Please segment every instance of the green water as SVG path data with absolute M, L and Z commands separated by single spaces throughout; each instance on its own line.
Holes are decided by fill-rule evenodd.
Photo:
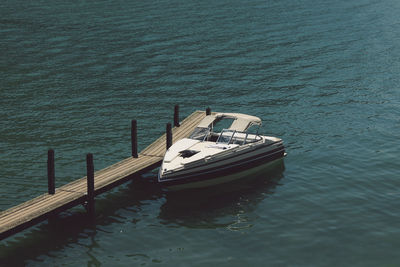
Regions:
M 0 6 L 0 211 L 47 192 L 46 149 L 53 148 L 56 154 L 56 185 L 60 186 L 85 175 L 85 153 L 94 153 L 96 171 L 130 156 L 130 120 L 138 119 L 139 150 L 144 148 L 165 131 L 165 124 L 172 121 L 173 106 L 179 103 L 182 119 L 196 110 L 210 106 L 213 111 L 247 113 L 264 119 L 262 133 L 283 138 L 288 154 L 282 166 L 244 182 L 197 192 L 172 194 L 160 190 L 155 182 L 155 173 L 150 173 L 97 198 L 95 225 L 87 220 L 83 208 L 78 207 L 62 214 L 51 223 L 46 222 L 0 242 L 0 266 L 7 266 L 267 266 L 400 266 L 400 182 L 399 178 L 400 100 L 400 3 L 392 0 L 328 1 L 240 1 L 125 1 L 19 1 L 2 0 Z

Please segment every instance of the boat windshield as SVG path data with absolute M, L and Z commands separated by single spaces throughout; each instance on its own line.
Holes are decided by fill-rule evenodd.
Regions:
M 258 134 L 251 134 L 244 132 L 237 131 L 233 130 L 225 129 L 220 133 L 216 142 L 216 143 L 225 144 L 235 144 L 242 145 L 259 141 L 262 139 Z
M 210 131 L 210 129 L 209 128 L 197 127 L 189 137 L 190 139 L 199 140 L 203 141 L 208 135 Z
M 216 142 L 216 143 L 223 144 L 228 144 L 230 143 L 232 138 L 236 132 L 235 130 L 223 129 L 225 130 L 222 130 Z
M 210 128 L 206 127 L 196 127 L 192 133 L 189 137 L 191 139 L 203 141 L 215 142 L 221 144 L 236 144 L 241 145 L 256 142 L 262 139 L 256 132 L 256 134 L 228 129 L 222 129 L 221 133 L 217 133 L 213 132 Z

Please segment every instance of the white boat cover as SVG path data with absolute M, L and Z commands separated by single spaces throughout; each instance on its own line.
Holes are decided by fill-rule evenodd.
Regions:
M 255 125 L 261 125 L 261 119 L 257 117 L 239 113 L 217 113 L 215 114 L 209 115 L 204 118 L 199 124 L 198 127 L 206 128 L 210 126 L 213 122 L 217 120 L 226 118 L 229 119 L 234 119 L 233 123 L 232 124 L 229 128 L 230 130 L 234 130 L 243 132 L 247 130 L 250 126 Z

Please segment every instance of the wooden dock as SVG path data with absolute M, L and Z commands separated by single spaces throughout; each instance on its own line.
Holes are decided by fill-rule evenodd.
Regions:
M 175 141 L 188 136 L 206 115 L 206 112 L 201 111 L 197 111 L 193 113 L 181 122 L 179 128 L 179 116 L 177 107 L 175 107 L 174 123 L 175 127 L 171 129 L 171 124 L 167 125 L 167 132 L 146 148 L 135 158 L 134 145 L 132 145 L 132 154 L 133 156 L 94 173 L 94 180 L 90 181 L 89 162 L 88 165 L 88 175 L 56 189 L 50 189 L 50 177 L 49 180 L 49 194 L 44 194 L 33 199 L 4 211 L 0 212 L 0 240 L 1 240 L 45 220 L 50 216 L 78 205 L 92 201 L 94 210 L 94 196 L 107 191 L 131 179 L 135 175 L 141 174 L 159 166 L 166 151 L 167 142 L 171 144 Z M 90 187 L 90 183 L 95 183 L 91 193 Z M 168 132 L 168 127 L 172 133 L 172 140 Z M 207 113 L 211 112 L 208 108 Z M 136 129 L 136 121 L 134 126 Z

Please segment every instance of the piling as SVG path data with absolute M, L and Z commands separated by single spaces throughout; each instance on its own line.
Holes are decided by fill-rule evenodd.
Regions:
M 55 176 L 54 157 L 54 151 L 53 149 L 49 149 L 48 152 L 47 168 L 48 174 L 48 194 L 55 194 Z
M 171 147 L 172 143 L 172 128 L 171 123 L 167 123 L 166 128 L 166 148 L 167 150 Z
M 131 125 L 131 137 L 132 153 L 132 157 L 134 158 L 138 158 L 138 152 L 137 135 L 137 122 L 136 120 L 132 120 Z
M 179 119 L 179 105 L 175 105 L 174 112 L 174 127 L 178 127 L 180 126 Z
M 89 215 L 93 216 L 95 211 L 94 200 L 94 172 L 93 155 L 89 152 L 86 157 L 87 169 L 87 210 Z
M 211 109 L 209 106 L 206 110 L 206 115 L 211 115 Z

